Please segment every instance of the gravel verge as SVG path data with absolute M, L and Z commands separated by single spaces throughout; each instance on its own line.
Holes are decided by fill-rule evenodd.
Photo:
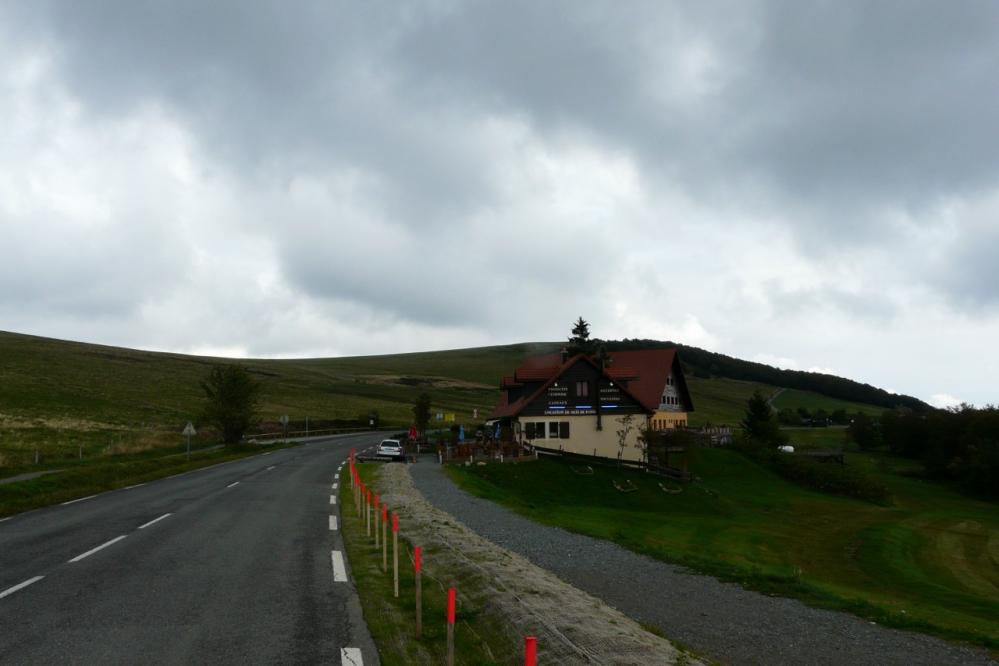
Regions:
M 515 553 L 617 609 L 638 622 L 658 628 L 663 634 L 710 658 L 729 664 L 855 664 L 925 666 L 996 664 L 984 650 L 954 644 L 921 634 L 884 627 L 852 615 L 808 607 L 797 600 L 760 594 L 635 553 L 608 542 L 531 521 L 503 507 L 464 492 L 448 479 L 434 460 L 427 458 L 409 468 L 415 486 L 432 505 L 449 513 L 479 535 Z
M 408 471 L 416 467 L 393 463 L 383 466 L 374 483 L 385 503 L 400 513 L 400 534 L 424 547 L 425 575 L 442 589 L 453 583 L 457 588 L 460 607 L 484 613 L 508 636 L 516 654 L 523 636 L 534 635 L 538 638 L 539 663 L 555 664 L 678 665 L 697 666 L 701 661 L 676 649 L 669 641 L 649 632 L 619 611 L 565 582 L 556 576 L 482 537 L 428 502 L 414 486 Z M 511 661 L 506 654 L 498 659 L 502 663 L 522 663 L 518 653 Z

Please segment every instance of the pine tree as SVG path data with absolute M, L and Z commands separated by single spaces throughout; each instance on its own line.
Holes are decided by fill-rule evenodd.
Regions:
M 567 348 L 570 355 L 583 354 L 592 354 L 592 341 L 590 340 L 589 323 L 585 321 L 581 316 L 575 323 L 571 331 L 572 335 L 568 340 L 569 343 Z

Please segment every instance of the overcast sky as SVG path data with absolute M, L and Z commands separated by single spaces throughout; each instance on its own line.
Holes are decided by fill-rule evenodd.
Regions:
M 999 2 L 498 2 L 267 2 L 11 0 L 0 8 L 0 329 L 146 349 L 245 356 L 291 357 L 387 353 L 564 338 L 576 316 L 586 317 L 595 336 L 669 339 L 788 368 L 826 370 L 940 404 L 997 402 L 999 294 Z

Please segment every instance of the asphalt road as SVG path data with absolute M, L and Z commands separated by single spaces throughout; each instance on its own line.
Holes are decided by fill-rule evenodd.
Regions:
M 210 663 L 214 664 L 339 663 L 346 657 L 362 656 L 364 665 L 379 663 L 346 564 L 346 581 L 336 581 L 333 551 L 342 551 L 342 539 L 330 516 L 339 516 L 339 506 L 331 503 L 333 479 L 352 446 L 362 450 L 382 438 L 378 433 L 331 438 L 191 472 L 12 517 L 0 523 L 0 664 Z M 349 483 L 345 465 L 339 475 Z

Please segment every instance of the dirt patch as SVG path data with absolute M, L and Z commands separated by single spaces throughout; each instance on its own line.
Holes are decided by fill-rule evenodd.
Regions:
M 650 664 L 695 664 L 702 663 L 675 647 L 667 640 L 651 633 L 623 614 L 517 555 L 477 535 L 449 514 L 430 505 L 414 486 L 406 465 L 395 463 L 384 466 L 377 481 L 378 489 L 385 502 L 405 520 L 407 536 L 435 552 L 434 570 L 464 582 L 459 586 L 459 596 L 469 596 L 469 602 L 503 618 L 518 636 L 534 635 L 538 637 L 540 661 L 544 663 L 645 665 Z

